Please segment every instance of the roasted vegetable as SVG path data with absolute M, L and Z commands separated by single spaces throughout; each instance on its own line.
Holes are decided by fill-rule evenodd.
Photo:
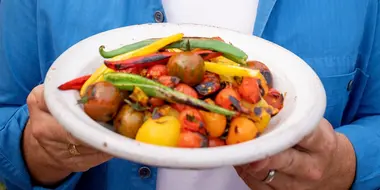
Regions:
M 208 142 L 208 147 L 215 147 L 222 146 L 226 145 L 225 141 L 219 138 L 217 138 L 209 137 Z
M 244 77 L 241 83 L 238 88 L 238 91 L 242 98 L 247 101 L 251 103 L 257 103 L 261 98 L 260 87 L 259 89 L 258 81 L 256 78 L 248 77 Z
M 188 48 L 188 43 L 190 44 L 190 48 L 193 49 L 197 48 L 211 50 L 223 53 L 224 56 L 236 62 L 244 65 L 248 57 L 246 53 L 240 49 L 232 45 L 218 40 L 210 39 L 200 39 L 188 38 L 184 38 L 184 39 L 169 45 L 165 48 L 178 48 L 183 50 L 187 50 Z
M 230 97 L 230 96 L 234 97 L 236 100 L 240 101 L 241 99 L 240 95 L 231 87 L 226 87 L 217 94 L 215 101 L 216 104 L 226 109 L 232 110 L 232 103 Z
M 224 132 L 226 128 L 227 122 L 227 120 L 225 116 L 220 114 L 209 112 L 203 111 L 201 110 L 200 112 L 204 122 L 205 127 L 207 132 L 210 137 L 220 137 Z
M 147 72 L 146 77 L 152 79 L 156 79 L 156 81 L 159 77 L 168 75 L 168 70 L 166 66 L 164 65 L 155 65 L 151 67 L 147 70 Z
M 284 101 L 284 97 L 281 93 L 276 90 L 272 88 L 273 89 L 270 89 L 268 93 L 263 97 L 268 104 L 277 109 L 281 110 L 283 107 Z
M 59 90 L 80 90 L 83 85 L 91 76 L 92 75 L 84 75 L 86 76 L 82 76 L 67 82 L 63 84 L 58 87 Z
M 114 86 L 108 82 L 100 82 L 90 85 L 85 95 L 78 102 L 83 104 L 85 113 L 90 117 L 96 121 L 107 122 L 113 119 L 122 103 L 123 99 L 122 95 L 119 89 Z
M 177 91 L 192 97 L 198 99 L 198 95 L 196 91 L 192 88 L 186 84 L 180 83 L 174 89 Z M 172 106 L 177 110 L 179 111 L 183 111 L 185 109 L 191 107 L 185 104 L 174 103 Z
M 124 136 L 131 138 L 135 138 L 139 128 L 140 128 L 144 121 L 144 114 L 143 112 L 139 112 L 135 110 L 129 105 L 124 105 L 120 110 L 117 115 L 113 121 L 113 124 L 117 133 L 121 134 Z
M 123 90 L 127 90 L 132 91 L 135 86 L 141 88 L 148 96 L 152 96 L 164 99 L 169 102 L 176 103 L 184 104 L 198 108 L 206 109 L 207 110 L 229 116 L 233 116 L 237 113 L 214 105 L 211 105 L 203 101 L 184 94 L 180 92 L 174 90 L 154 81 L 145 78 L 140 76 L 131 74 L 123 73 L 109 73 L 104 76 L 106 80 L 110 82 L 118 88 Z
M 177 53 L 165 52 L 160 52 L 156 53 L 153 53 L 153 54 L 135 57 L 129 59 L 123 60 L 115 60 L 117 61 L 109 60 L 105 60 L 104 63 L 108 68 L 115 70 L 124 70 L 130 68 L 138 67 L 139 68 L 144 68 L 162 64 L 166 64 L 170 57 L 176 54 Z
M 247 67 L 256 70 L 260 70 L 261 73 L 264 77 L 267 83 L 269 88 L 272 88 L 273 86 L 273 77 L 271 72 L 267 66 L 263 63 L 258 61 L 251 61 L 247 62 Z
M 255 125 L 254 122 L 245 117 L 236 117 L 231 121 L 229 130 L 228 131 L 228 135 L 226 140 L 226 144 L 230 145 L 232 144 L 236 144 L 248 141 L 253 139 L 257 136 L 258 130 Z
M 172 116 L 164 116 L 157 119 L 150 118 L 146 121 L 143 124 L 138 131 L 136 136 L 136 140 L 138 141 L 157 145 L 173 147 L 177 145 L 179 139 L 180 131 L 180 124 L 177 118 Z
M 168 87 L 173 88 L 177 86 L 179 84 L 180 80 L 178 77 L 172 76 L 161 76 L 156 80 L 160 83 Z
M 202 118 L 201 115 L 198 110 L 191 108 L 187 108 L 179 113 L 179 118 L 181 125 L 181 127 L 188 130 L 196 132 L 199 132 L 203 127 L 204 129 L 204 123 Z
M 195 53 L 191 52 L 181 52 L 171 57 L 167 65 L 169 75 L 174 76 L 176 76 L 181 79 L 182 82 L 187 84 L 191 86 L 194 86 L 200 83 L 203 79 L 203 78 L 205 71 L 204 61 L 203 61 L 202 57 Z
M 204 76 L 203 81 L 198 85 L 195 88 L 200 95 L 205 96 L 212 94 L 219 90 L 221 86 L 220 83 L 219 77 L 216 74 L 212 73 L 206 72 Z
M 179 140 L 177 145 L 178 147 L 187 148 L 196 148 L 207 147 L 208 143 L 208 142 L 207 138 L 203 135 L 197 132 L 187 131 L 183 131 L 180 133 Z
M 111 61 L 115 61 L 124 60 L 129 58 L 141 56 L 151 54 L 156 52 L 167 45 L 182 39 L 183 38 L 183 34 L 182 33 L 178 33 L 164 38 L 162 38 L 146 46 L 140 48 L 133 51 L 122 54 L 112 58 Z M 82 87 L 80 93 L 81 96 L 83 96 L 87 89 L 89 85 L 90 85 L 96 82 L 102 81 L 104 80 L 103 76 L 107 73 L 111 73 L 115 71 L 114 70 L 107 68 L 103 63 L 92 75 L 85 83 Z

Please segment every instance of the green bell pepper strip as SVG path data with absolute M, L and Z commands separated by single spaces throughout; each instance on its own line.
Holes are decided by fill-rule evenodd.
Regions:
M 172 89 L 154 81 L 137 75 L 126 73 L 120 73 L 114 72 L 116 73 L 108 73 L 104 75 L 104 79 L 112 84 L 121 90 L 125 90 L 132 91 L 134 87 L 138 87 L 142 90 L 149 96 L 160 98 L 173 103 L 177 103 L 189 105 L 194 107 L 206 109 L 206 110 L 228 116 L 235 116 L 238 112 L 231 111 L 218 106 L 207 103 L 206 102 L 192 97 L 178 91 Z
M 245 52 L 238 48 L 232 45 L 219 40 L 208 38 L 184 37 L 183 39 L 177 42 L 170 44 L 164 48 L 176 48 L 184 50 L 187 50 L 188 45 L 186 44 L 188 43 L 190 44 L 190 48 L 193 49 L 197 48 L 211 50 L 222 53 L 227 58 L 237 63 L 245 65 L 247 60 L 248 56 Z M 142 47 L 148 45 L 159 39 L 148 39 L 142 41 L 127 45 L 117 49 L 108 52 L 104 50 L 105 46 L 100 46 L 99 49 L 100 54 L 105 58 L 110 58 Z

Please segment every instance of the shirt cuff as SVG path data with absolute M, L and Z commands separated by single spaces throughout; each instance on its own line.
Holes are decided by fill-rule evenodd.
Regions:
M 71 190 L 75 189 L 76 186 L 78 182 L 81 177 L 82 173 L 75 173 L 72 175 L 61 184 L 57 187 L 53 189 L 55 190 Z M 33 189 L 34 190 L 50 190 L 50 188 L 47 188 L 38 186 L 34 186 Z
M 380 157 L 379 159 L 380 151 L 380 116 L 373 116 L 360 119 L 352 124 L 340 127 L 336 129 L 336 131 L 345 135 L 349 139 L 352 144 L 355 151 L 356 157 L 356 174 L 354 182 L 351 187 L 353 190 L 372 189 L 380 189 Z

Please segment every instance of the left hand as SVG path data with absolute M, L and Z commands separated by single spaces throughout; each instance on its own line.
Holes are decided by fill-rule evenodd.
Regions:
M 334 190 L 349 189 L 354 179 L 356 167 L 356 162 L 355 153 L 349 140 L 344 135 L 335 132 L 332 126 L 327 120 L 323 119 L 315 131 L 304 139 L 294 147 L 286 150 L 276 155 L 261 161 L 245 165 L 235 167 L 240 176 L 251 189 L 260 190 L 302 190 L 306 189 L 315 190 L 319 189 L 330 190 Z M 271 169 L 275 171 L 274 179 L 265 181 Z

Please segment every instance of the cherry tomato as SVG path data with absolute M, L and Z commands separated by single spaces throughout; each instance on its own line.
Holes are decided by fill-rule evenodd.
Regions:
M 207 147 L 208 144 L 207 139 L 206 137 L 199 133 L 190 131 L 185 131 L 181 132 L 179 138 L 177 147 L 187 148 L 196 148 Z
M 89 86 L 87 91 L 84 97 L 79 101 L 84 104 L 84 110 L 87 115 L 96 121 L 107 122 L 113 119 L 122 103 L 123 99 L 123 96 L 119 90 L 109 82 L 98 82 Z
M 149 100 L 149 104 L 153 106 L 151 107 L 156 107 L 161 106 L 165 104 L 165 101 L 162 99 L 154 97 L 150 97 Z
M 180 80 L 178 77 L 172 76 L 168 76 L 164 75 L 166 76 L 161 76 L 158 78 L 158 82 L 168 87 L 173 88 L 179 84 Z
M 229 98 L 231 96 L 240 101 L 241 99 L 240 95 L 231 87 L 226 87 L 218 93 L 215 100 L 216 104 L 224 108 L 232 110 L 232 103 Z
M 198 99 L 198 95 L 196 91 L 191 87 L 185 84 L 181 83 L 180 82 L 174 89 L 187 95 Z M 172 105 L 172 107 L 176 109 L 176 110 L 180 112 L 185 109 L 187 108 L 191 108 L 192 107 L 182 104 L 176 104 L 178 103 Z
M 273 107 L 279 109 L 279 110 L 282 109 L 284 101 L 284 98 L 282 94 L 275 89 L 271 88 L 268 93 L 263 97 L 266 102 Z
M 253 69 L 260 70 L 261 73 L 264 77 L 267 83 L 269 88 L 272 88 L 273 86 L 273 78 L 271 72 L 267 66 L 263 63 L 258 61 L 248 61 L 247 64 L 249 68 Z
M 258 130 L 255 125 L 254 122 L 245 117 L 235 117 L 231 122 L 226 141 L 226 144 L 230 145 L 232 144 L 236 144 L 248 141 L 253 139 L 257 136 Z
M 197 132 L 199 132 L 201 128 L 204 128 L 204 123 L 200 113 L 198 110 L 192 108 L 188 108 L 180 112 L 179 118 L 181 125 L 182 128 Z
M 212 112 L 200 111 L 202 118 L 204 121 L 205 127 L 210 137 L 220 137 L 224 132 L 227 124 L 227 120 L 225 116 L 217 113 Z
M 211 147 L 215 147 L 222 146 L 226 145 L 225 141 L 219 138 L 217 138 L 209 137 L 208 146 Z
M 157 79 L 161 76 L 169 75 L 168 74 L 168 70 L 166 66 L 164 65 L 153 65 L 155 66 L 150 67 L 147 72 L 146 77 L 149 78 L 153 79 Z
M 181 81 L 190 86 L 194 86 L 200 83 L 203 79 L 203 77 L 205 73 L 205 66 L 203 58 L 199 55 L 195 53 L 191 52 L 181 52 L 171 57 L 168 62 L 167 66 L 169 75 L 178 77 L 182 80 Z
M 261 98 L 260 94 L 260 90 L 257 79 L 250 77 L 244 77 L 239 87 L 238 86 L 238 91 L 242 98 L 247 101 L 251 103 L 257 103 Z

